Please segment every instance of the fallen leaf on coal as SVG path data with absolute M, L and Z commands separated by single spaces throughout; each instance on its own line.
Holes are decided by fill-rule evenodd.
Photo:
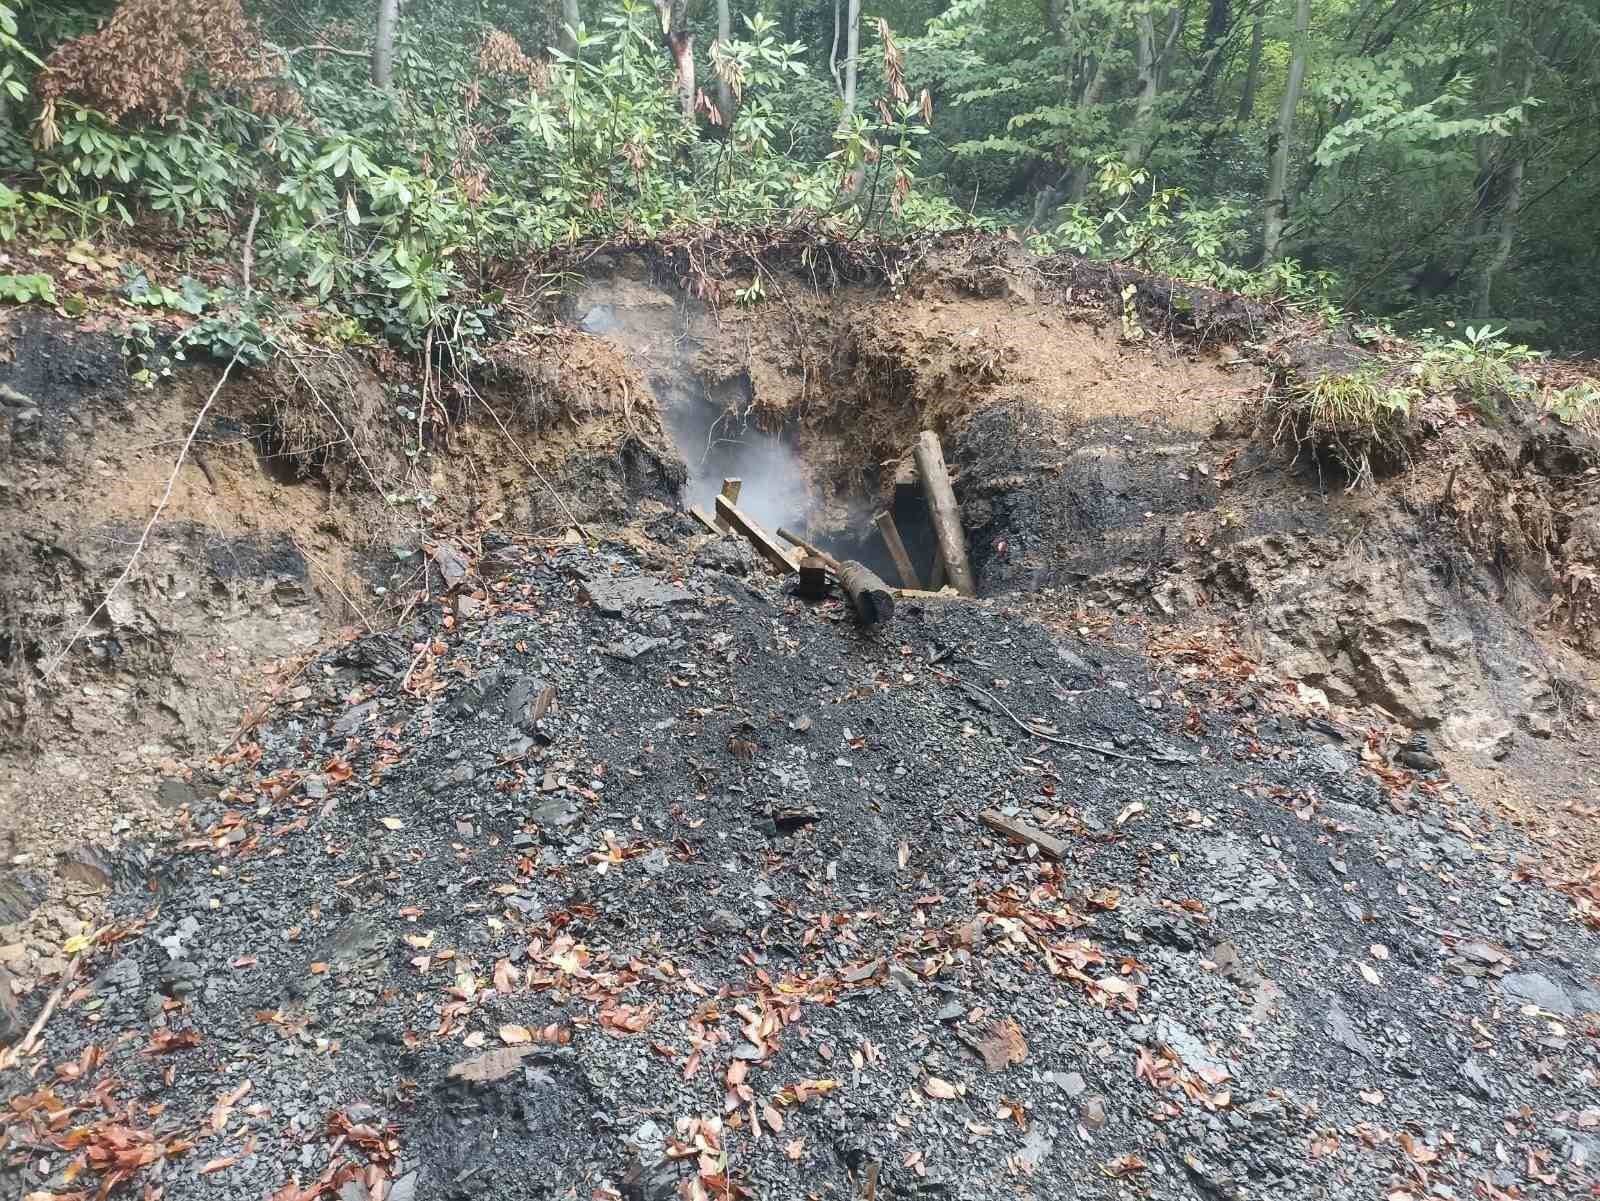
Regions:
M 310 973 L 314 975 L 321 975 L 327 972 L 328 966 L 326 962 L 312 962 L 309 968 Z
M 521 1045 L 531 1043 L 532 1039 L 532 1032 L 525 1026 L 507 1024 L 500 1027 L 498 1032 L 501 1039 L 509 1045 Z
M 430 948 L 434 942 L 435 932 L 429 931 L 422 934 L 408 934 L 403 936 L 405 942 L 412 947 L 419 950 Z
M 784 1155 L 793 1162 L 798 1162 L 802 1157 L 805 1150 L 805 1138 L 796 1138 L 784 1145 Z
M 898 850 L 898 864 L 901 869 L 905 868 L 909 862 L 910 852 L 909 844 L 903 840 L 899 845 Z
M 1416 1194 L 1407 1189 L 1400 1188 L 1393 1190 L 1386 1195 L 1386 1201 L 1417 1201 Z
M 482 1047 L 486 1041 L 486 1037 L 482 1031 L 475 1031 L 467 1035 L 463 1040 L 463 1046 L 472 1049 L 477 1049 Z
M 984 1060 L 987 1070 L 993 1073 L 999 1072 L 1014 1064 L 1019 1064 L 1027 1058 L 1028 1048 L 1023 1032 L 1014 1020 L 1006 1018 L 992 1023 L 977 1042 L 977 1047 Z
M 1104 1173 L 1108 1176 L 1114 1178 L 1123 1178 L 1144 1171 L 1148 1165 L 1143 1159 L 1136 1155 L 1129 1154 L 1117 1157 L 1101 1165 Z
M 257 965 L 258 960 L 256 956 L 241 956 L 231 961 L 230 966 L 236 969 L 240 969 Z
M 1374 944 L 1368 949 L 1373 958 L 1382 961 L 1389 959 L 1389 951 L 1387 947 L 1382 944 Z
M 1133 802 L 1123 808 L 1114 821 L 1115 826 L 1120 827 L 1137 815 L 1144 812 L 1147 807 L 1141 802 Z
M 1377 987 L 1381 982 L 1378 973 L 1368 965 L 1364 963 L 1359 963 L 1358 967 L 1363 978 L 1370 984 Z
M 197 1046 L 201 1040 L 198 1032 L 192 1029 L 177 1031 L 163 1027 L 155 1031 L 152 1037 L 151 1051 L 158 1053 L 165 1053 Z
M 781 1133 L 784 1127 L 784 1120 L 780 1112 L 769 1104 L 763 1106 L 761 1112 L 763 1121 L 776 1133 Z
M 237 1103 L 252 1090 L 252 1080 L 246 1079 L 232 1090 L 220 1097 L 212 1109 L 210 1117 L 210 1126 L 213 1133 L 220 1133 L 226 1126 L 228 1119 Z
M 924 1079 L 922 1086 L 924 1092 L 929 1096 L 936 1099 L 955 1099 L 959 1094 L 957 1087 L 944 1079 L 930 1076 Z
M 803 1105 L 812 1098 L 825 1095 L 838 1087 L 840 1081 L 832 1079 L 807 1079 L 792 1084 L 780 1091 L 774 1099 L 776 1104 L 784 1106 Z
M 237 1162 L 237 1156 L 231 1155 L 210 1160 L 198 1169 L 199 1175 L 208 1175 L 226 1169 Z
M 1384 1100 L 1384 1093 L 1380 1090 L 1361 1090 L 1359 1095 L 1363 1101 L 1371 1105 L 1380 1105 Z
M 496 962 L 493 979 L 496 991 L 503 994 L 510 993 L 515 989 L 519 975 L 518 970 L 511 965 L 509 959 L 502 958 Z
M 1423 1144 L 1419 1142 L 1408 1132 L 1402 1131 L 1398 1138 L 1398 1142 L 1408 1157 L 1417 1164 L 1425 1164 L 1430 1163 L 1438 1159 L 1438 1154 Z
M 487 1083 L 501 1079 L 516 1071 L 524 1057 L 532 1052 L 532 1047 L 508 1047 L 497 1049 L 471 1059 L 454 1064 L 448 1070 L 449 1077 L 476 1083 Z
M 88 949 L 94 942 L 98 935 L 98 931 L 94 933 L 81 933 L 68 938 L 62 945 L 62 950 L 69 955 L 77 955 Z
M 342 782 L 349 779 L 352 774 L 352 768 L 348 761 L 340 759 L 332 759 L 325 765 L 324 774 L 330 779 L 336 782 Z
M 387 829 L 392 831 L 396 831 L 404 829 L 404 822 L 397 818 L 390 816 L 386 816 L 380 819 L 383 826 Z
M 602 1025 L 612 1030 L 627 1033 L 639 1033 L 648 1027 L 654 1018 L 654 1006 L 632 1006 L 609 1001 L 599 1010 L 599 1017 Z

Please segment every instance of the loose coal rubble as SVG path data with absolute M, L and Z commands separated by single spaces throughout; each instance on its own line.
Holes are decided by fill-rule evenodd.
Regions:
M 703 555 L 676 581 L 643 571 L 620 551 L 565 546 L 499 555 L 487 603 L 335 650 L 305 672 L 314 695 L 280 711 L 226 758 L 219 799 L 187 808 L 173 843 L 118 877 L 117 923 L 102 932 L 33 1056 L 5 1082 L 4 1196 L 92 1195 L 107 1182 L 130 1197 L 292 1199 L 808 1197 L 1500 1198 L 1589 1194 L 1600 1155 L 1594 937 L 1569 919 L 1567 902 L 1517 869 L 1527 850 L 1446 785 L 1395 792 L 1359 764 L 1360 733 L 1276 707 L 1267 686 L 1163 667 L 1088 637 L 1057 635 L 994 602 L 905 604 L 888 633 L 861 634 L 836 602 L 808 607 L 735 555 Z M 987 808 L 1065 841 L 1059 864 L 980 825 Z

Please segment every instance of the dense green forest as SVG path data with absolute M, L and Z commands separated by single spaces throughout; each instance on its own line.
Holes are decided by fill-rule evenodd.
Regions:
M 1574 354 L 1600 344 L 1600 0 L 950 0 L 808 3 L 791 0 L 408 0 L 0 0 L 0 233 L 13 253 L 44 238 L 75 245 L 124 236 L 175 249 L 173 279 L 130 279 L 131 294 L 199 313 L 208 302 L 175 286 L 190 262 L 229 259 L 243 265 L 243 293 L 309 297 L 336 322 L 417 342 L 431 328 L 478 323 L 512 268 L 565 244 L 714 224 L 750 228 L 809 221 L 850 237 L 975 227 L 1009 232 L 1037 249 L 1116 259 L 1206 282 L 1387 318 L 1403 330 L 1489 322 L 1520 342 Z M 51 282 L 21 271 L 0 279 L 9 299 L 28 299 Z

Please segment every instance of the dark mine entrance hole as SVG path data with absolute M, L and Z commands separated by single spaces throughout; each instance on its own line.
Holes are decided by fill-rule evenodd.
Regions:
M 739 508 L 774 535 L 780 526 L 794 531 L 837 558 L 861 561 L 894 587 L 902 584 L 900 573 L 873 519 L 887 504 L 923 588 L 932 587 L 936 542 L 920 483 L 900 477 L 885 488 L 881 463 L 865 462 L 829 471 L 805 462 L 793 424 L 766 429 L 754 408 L 752 387 L 745 375 L 712 384 L 688 374 L 650 380 L 666 416 L 666 423 L 689 471 L 682 501 L 686 507 L 699 506 L 711 514 L 725 478 L 740 478 Z M 864 460 L 870 456 L 869 441 L 864 435 L 855 448 L 845 441 L 844 451 L 857 450 Z

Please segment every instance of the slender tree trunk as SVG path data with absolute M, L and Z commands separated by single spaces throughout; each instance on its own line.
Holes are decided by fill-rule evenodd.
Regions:
M 846 57 L 844 69 L 841 122 L 841 128 L 853 118 L 857 101 L 857 75 L 860 32 L 860 0 L 848 0 L 846 32 Z
M 398 17 L 399 0 L 378 0 L 375 37 L 371 66 L 372 82 L 378 88 L 388 90 L 393 87 L 393 68 Z
M 841 0 L 834 0 L 833 7 L 833 36 L 830 44 L 829 67 L 835 86 L 836 93 L 842 97 L 843 93 L 843 87 L 838 62 L 841 25 Z
M 560 18 L 563 28 L 558 32 L 557 43 L 558 49 L 566 56 L 576 58 L 578 51 L 576 32 L 583 21 L 578 0 L 561 0 L 560 9 Z
M 1078 105 L 1081 110 L 1087 110 L 1099 104 L 1107 77 L 1106 64 L 1115 41 L 1115 28 L 1108 35 L 1095 62 L 1093 71 L 1086 83 Z M 1066 199 L 1070 204 L 1083 201 L 1094 166 L 1087 162 L 1080 162 L 1073 165 L 1067 177 L 1066 188 Z
M 719 75 L 717 81 L 717 101 L 722 124 L 726 128 L 731 127 L 734 113 L 735 100 L 731 84 Z M 730 0 L 717 0 L 718 42 L 725 50 L 731 41 L 732 24 Z
M 1252 39 L 1237 117 L 1240 124 L 1252 119 L 1256 93 L 1258 88 L 1264 41 L 1264 16 L 1266 0 L 1257 0 L 1253 13 Z
M 1525 157 L 1517 152 L 1500 173 L 1501 202 L 1498 217 L 1498 230 L 1494 248 L 1480 271 L 1475 293 L 1473 311 L 1477 318 L 1484 319 L 1491 315 L 1492 290 L 1497 277 L 1509 261 L 1515 240 L 1525 172 Z
M 1157 101 L 1168 66 L 1186 15 L 1186 5 L 1179 5 L 1169 11 L 1164 40 L 1158 43 L 1154 9 L 1145 8 L 1138 14 L 1136 29 L 1136 65 L 1139 91 L 1126 158 L 1132 166 L 1142 164 L 1152 148 L 1151 126 Z
M 1083 198 L 1093 171 L 1092 164 L 1079 162 L 1071 165 L 1052 183 L 1046 182 L 1036 196 L 1033 212 L 1022 233 L 1042 229 L 1063 202 L 1079 203 Z M 1108 36 L 1078 99 L 1077 106 L 1080 110 L 1091 108 L 1099 103 L 1106 80 L 1106 62 L 1114 44 L 1116 32 L 1114 28 Z
M 693 34 L 686 29 L 686 0 L 656 0 L 656 6 L 661 22 L 663 40 L 674 66 L 676 92 L 684 121 L 692 125 L 694 120 L 695 92 L 695 68 L 693 54 Z
M 1297 0 L 1292 55 L 1288 77 L 1276 127 L 1270 142 L 1268 183 L 1264 206 L 1263 264 L 1271 264 L 1280 258 L 1283 232 L 1287 221 L 1287 181 L 1294 120 L 1306 71 L 1310 18 L 1310 0 Z
M 1231 0 L 1209 0 L 1206 24 L 1202 44 L 1204 55 L 1203 77 L 1195 93 L 1195 101 L 1203 107 L 1209 107 L 1209 101 L 1223 61 L 1223 49 L 1232 28 Z

